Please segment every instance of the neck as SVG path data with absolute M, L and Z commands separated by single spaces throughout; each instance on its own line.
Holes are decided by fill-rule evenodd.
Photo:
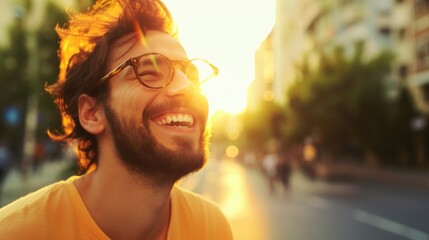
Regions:
M 76 181 L 76 186 L 83 199 L 86 206 L 94 220 L 103 231 L 107 235 L 112 239 L 166 239 L 170 217 L 170 195 L 174 182 L 161 184 L 154 184 L 153 179 L 148 179 L 135 173 L 131 173 L 128 169 L 119 163 L 104 161 L 95 171 L 84 176 Z

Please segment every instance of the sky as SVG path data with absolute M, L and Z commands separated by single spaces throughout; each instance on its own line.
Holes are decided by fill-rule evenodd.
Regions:
M 190 58 L 195 57 L 201 57 L 207 59 L 220 69 L 220 73 L 218 77 L 206 83 L 203 88 L 209 100 L 211 113 L 221 110 L 234 114 L 244 110 L 246 103 L 248 86 L 254 78 L 254 55 L 256 50 L 272 29 L 275 21 L 275 0 L 163 0 L 171 12 L 178 26 L 180 41 L 184 46 Z M 12 11 L 1 11 L 9 14 L 0 14 L 0 29 L 5 29 L 4 23 L 14 15 Z M 5 9 L 12 6 L 13 0 L 0 0 L 0 8 Z M 66 6 L 71 6 L 74 0 L 55 0 Z M 5 42 L 0 36 L 0 44 Z
M 170 10 L 178 26 L 180 40 L 190 57 L 203 57 L 219 67 L 220 73 L 218 77 L 210 81 L 203 86 L 210 103 L 211 113 L 221 110 L 235 114 L 245 109 L 248 87 L 254 78 L 254 55 L 256 50 L 272 29 L 275 21 L 275 0 L 163 0 Z

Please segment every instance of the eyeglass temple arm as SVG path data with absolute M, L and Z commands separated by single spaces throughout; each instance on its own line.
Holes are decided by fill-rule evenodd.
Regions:
M 101 82 L 103 82 L 109 79 L 120 72 L 126 67 L 129 65 L 131 65 L 131 59 L 130 59 L 126 61 L 121 64 L 117 67 L 112 70 L 101 79 Z
M 213 69 L 213 76 L 217 76 L 219 73 L 219 68 L 210 63 L 209 62 L 210 65 Z

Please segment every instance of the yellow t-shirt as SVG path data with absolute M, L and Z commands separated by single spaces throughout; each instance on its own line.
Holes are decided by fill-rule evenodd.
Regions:
M 232 240 L 232 235 L 230 227 L 226 219 L 217 206 L 209 201 L 191 192 L 176 186 L 173 189 L 171 196 L 171 200 L 172 206 L 170 223 L 167 240 L 174 240 L 180 239 L 189 240 L 203 240 L 207 239 L 218 240 Z
M 105 239 L 109 239 L 98 226 L 91 216 L 72 181 L 77 178 L 73 177 L 65 181 L 61 181 L 45 187 L 18 200 L 0 209 L 0 239 L 14 239 L 12 240 L 29 239 L 35 240 L 42 239 L 59 239 L 63 240 L 72 239 L 95 239 L 100 240 Z M 230 227 L 226 219 L 219 209 L 212 203 L 193 193 L 176 186 L 172 189 L 171 198 L 171 216 L 167 239 L 170 240 L 198 240 L 210 239 L 217 240 L 227 240 L 232 239 L 232 235 Z

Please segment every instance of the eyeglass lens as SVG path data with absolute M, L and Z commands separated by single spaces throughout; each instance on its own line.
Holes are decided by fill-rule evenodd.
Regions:
M 137 73 L 139 80 L 151 87 L 161 87 L 166 86 L 168 82 L 171 77 L 171 69 L 169 61 L 164 56 L 151 54 L 140 58 L 136 66 L 137 68 Z
M 167 58 L 161 55 L 154 54 L 150 54 L 140 58 L 136 65 L 137 74 L 140 81 L 147 85 L 151 87 L 163 87 L 167 85 L 172 78 L 172 70 L 171 61 Z M 201 59 L 195 59 L 188 62 L 184 62 L 179 65 L 185 64 L 183 71 L 186 75 L 189 80 L 196 84 L 200 84 L 202 83 L 214 75 L 213 68 L 205 61 Z
M 201 59 L 194 59 L 188 64 L 185 70 L 185 72 L 187 76 L 191 81 L 195 81 L 197 83 L 203 83 L 214 75 L 214 71 L 212 67 L 205 61 Z

